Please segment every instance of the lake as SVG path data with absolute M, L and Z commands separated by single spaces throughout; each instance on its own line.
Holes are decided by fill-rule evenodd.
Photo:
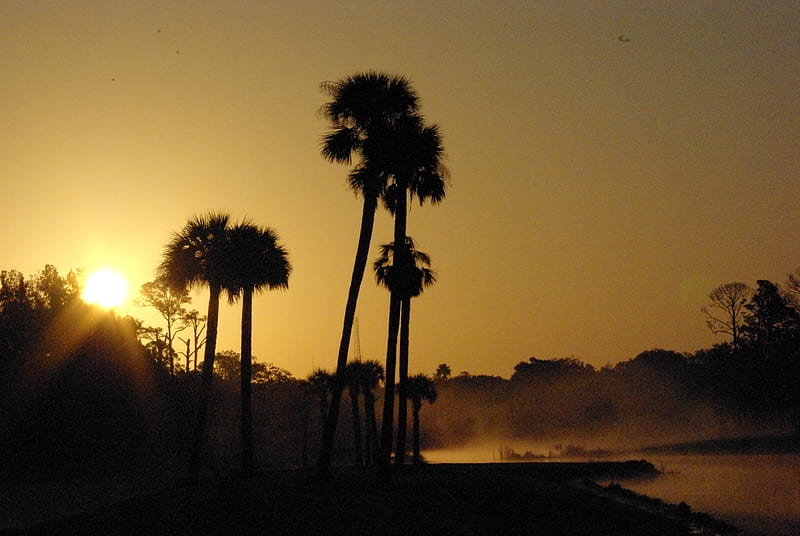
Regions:
M 673 503 L 685 502 L 695 511 L 705 512 L 743 529 L 750 534 L 760 536 L 795 536 L 800 534 L 800 454 L 759 454 L 737 455 L 730 454 L 686 455 L 655 455 L 643 456 L 665 474 L 651 480 L 632 480 L 620 482 L 623 486 L 648 496 L 660 498 Z

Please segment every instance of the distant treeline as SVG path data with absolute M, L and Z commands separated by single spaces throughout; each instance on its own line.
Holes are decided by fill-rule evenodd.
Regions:
M 422 410 L 422 447 L 453 447 L 481 439 L 496 441 L 495 445 L 545 445 L 556 454 L 582 444 L 592 447 L 628 447 L 756 433 L 790 432 L 797 429 L 800 415 L 800 366 L 798 309 L 770 282 L 764 281 L 749 295 L 737 329 L 737 344 L 727 343 L 687 355 L 660 349 L 646 351 L 630 360 L 598 369 L 573 358 L 545 360 L 531 358 L 516 365 L 510 378 L 463 374 L 450 378 L 450 367 L 442 363 L 436 373 L 436 402 Z M 0 272 L 0 452 L 4 472 L 34 469 L 138 468 L 149 464 L 180 466 L 186 457 L 199 386 L 199 371 L 176 371 L 137 338 L 138 323 L 82 302 L 75 273 L 62 277 L 49 265 L 41 273 L 26 279 L 13 270 Z M 254 378 L 253 425 L 257 468 L 297 466 L 313 464 L 319 446 L 321 424 L 330 393 L 273 365 L 264 365 Z M 235 468 L 238 449 L 238 353 L 218 352 L 205 466 Z M 342 425 L 337 433 L 336 463 L 351 463 L 354 437 L 350 402 L 343 400 Z M 377 413 L 381 410 L 382 389 L 375 389 Z
M 425 416 L 424 439 L 427 445 L 446 448 L 478 441 L 491 441 L 498 449 L 506 442 L 521 445 L 520 452 L 532 445 L 538 446 L 533 455 L 563 455 L 571 447 L 586 445 L 593 448 L 616 449 L 754 433 L 773 433 L 790 432 L 797 429 L 800 404 L 796 391 L 791 386 L 798 373 L 796 360 L 786 360 L 782 373 L 774 369 L 776 362 L 755 357 L 742 349 L 735 352 L 727 345 L 689 355 L 661 349 L 645 351 L 630 360 L 598 370 L 574 358 L 543 360 L 533 358 L 517 364 L 510 379 L 465 374 L 437 382 L 439 398 Z
M 443 381 L 447 376 L 439 374 L 439 401 L 426 417 L 427 442 L 444 446 L 484 438 L 511 438 L 553 441 L 581 438 L 603 445 L 626 446 L 663 444 L 667 442 L 730 436 L 748 432 L 763 433 L 798 431 L 800 427 L 800 304 L 800 274 L 792 274 L 784 289 L 763 279 L 754 291 L 741 282 L 721 285 L 709 293 L 709 304 L 702 308 L 713 331 L 730 335 L 732 341 L 687 354 L 661 349 L 648 350 L 629 360 L 597 370 L 575 358 L 544 360 L 533 358 L 517 364 L 510 379 L 466 374 Z

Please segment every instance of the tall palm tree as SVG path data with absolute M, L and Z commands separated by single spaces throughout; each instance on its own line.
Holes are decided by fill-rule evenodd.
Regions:
M 175 289 L 182 289 L 206 285 L 209 289 L 209 298 L 207 316 L 207 331 L 200 394 L 189 464 L 189 480 L 197 481 L 199 474 L 199 466 L 212 383 L 219 314 L 219 298 L 224 285 L 229 281 L 226 271 L 229 266 L 225 261 L 227 250 L 227 230 L 230 216 L 223 213 L 210 213 L 204 216 L 196 216 L 189 220 L 182 230 L 174 234 L 164 250 L 163 259 L 158 268 L 158 276 Z
M 384 155 L 384 167 L 391 170 L 392 182 L 388 185 L 383 199 L 386 207 L 394 216 L 394 243 L 402 243 L 406 238 L 408 199 L 416 197 L 422 205 L 426 200 L 436 204 L 443 200 L 448 176 L 441 136 L 437 125 L 427 126 L 419 113 L 412 116 L 404 116 L 383 131 L 382 145 L 391 149 Z M 380 465 L 385 466 L 390 464 L 394 406 L 395 372 L 397 357 L 397 332 L 399 328 L 401 311 L 400 298 L 391 293 L 386 360 L 386 392 L 382 424 Z M 401 248 L 393 261 L 401 265 L 405 263 L 404 254 Z
M 413 463 L 417 465 L 421 463 L 420 446 L 420 423 L 419 415 L 423 402 L 435 403 L 437 397 L 437 393 L 434 381 L 423 374 L 418 374 L 408 378 L 406 384 L 406 388 L 408 395 L 412 402 L 413 420 Z
M 367 360 L 362 363 L 363 370 L 361 390 L 364 398 L 365 428 L 365 440 L 366 460 L 368 465 L 373 465 L 377 462 L 378 454 L 377 427 L 375 411 L 375 405 L 376 399 L 372 390 L 378 386 L 384 379 L 384 370 L 382 366 L 378 361 L 372 360 Z
M 351 188 L 363 197 L 361 225 L 345 310 L 330 406 L 324 428 L 317 469 L 325 475 L 329 471 L 336 427 L 345 380 L 347 357 L 360 287 L 366 267 L 378 200 L 385 196 L 391 171 L 386 168 L 383 152 L 387 149 L 381 143 L 385 131 L 402 117 L 417 114 L 418 99 L 408 80 L 403 77 L 373 72 L 353 74 L 337 82 L 326 82 L 320 87 L 331 98 L 321 109 L 321 113 L 330 123 L 330 128 L 323 138 L 321 152 L 326 159 L 332 162 L 350 164 L 354 158 L 358 160 L 348 177 Z
M 431 261 L 428 255 L 416 249 L 412 237 L 406 237 L 401 248 L 395 248 L 393 243 L 381 245 L 380 255 L 373 264 L 378 284 L 387 287 L 400 303 L 400 348 L 398 392 L 399 398 L 397 433 L 395 453 L 395 464 L 400 465 L 404 464 L 406 427 L 407 425 L 407 396 L 405 389 L 408 372 L 408 358 L 410 327 L 411 298 L 419 296 L 425 288 L 434 284 L 436 280 L 435 273 L 430 268 Z M 402 254 L 402 261 L 397 260 Z
M 229 253 L 225 260 L 230 264 L 229 271 L 230 279 L 226 286 L 230 303 L 242 298 L 241 338 L 241 417 L 240 429 L 241 441 L 241 469 L 244 476 L 252 475 L 253 467 L 252 420 L 252 302 L 254 292 L 287 288 L 291 267 L 286 249 L 278 243 L 278 236 L 270 227 L 260 227 L 244 220 L 228 230 L 228 243 Z

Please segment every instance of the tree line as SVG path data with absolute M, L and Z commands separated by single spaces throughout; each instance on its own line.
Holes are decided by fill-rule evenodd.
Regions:
M 597 445 L 626 446 L 666 444 L 670 442 L 753 434 L 800 433 L 800 321 L 800 269 L 782 285 L 758 279 L 755 289 L 742 282 L 726 283 L 713 289 L 701 310 L 711 331 L 729 337 L 727 341 L 686 354 L 664 349 L 647 350 L 633 358 L 597 369 L 573 357 L 544 360 L 533 357 L 516 365 L 510 378 L 462 373 L 453 377 L 449 365 L 441 364 L 435 374 L 440 403 L 427 414 L 425 440 L 429 446 L 451 447 L 479 440 L 546 442 L 563 447 L 562 441 L 594 441 Z
M 626 361 L 597 369 L 573 357 L 546 360 L 533 358 L 518 363 L 509 378 L 453 373 L 447 364 L 439 364 L 432 376 L 410 376 L 407 391 L 412 411 L 413 460 L 421 461 L 421 449 L 456 447 L 482 438 L 501 443 L 549 442 L 555 453 L 585 452 L 571 443 L 595 441 L 597 445 L 651 445 L 689 438 L 723 437 L 743 433 L 771 433 L 797 430 L 800 405 L 795 387 L 798 379 L 797 310 L 788 287 L 761 280 L 747 295 L 735 323 L 739 337 L 689 354 L 654 348 Z M 98 455 L 112 465 L 166 462 L 181 465 L 191 452 L 202 370 L 172 370 L 168 362 L 152 351 L 152 342 L 137 334 L 137 322 L 80 301 L 80 273 L 73 272 L 62 278 L 51 265 L 27 279 L 14 270 L 0 271 L 0 370 L 3 419 L 0 450 L 9 467 L 71 463 L 97 465 Z M 270 363 L 252 363 L 252 441 L 258 466 L 311 466 L 313 454 L 322 444 L 322 429 L 331 405 L 334 373 L 318 369 L 303 380 Z M 332 459 L 336 464 L 377 465 L 379 458 L 379 419 L 385 401 L 384 370 L 380 361 L 347 361 L 343 413 L 351 416 L 339 430 Z M 241 462 L 241 377 L 241 353 L 228 350 L 215 352 L 214 373 L 216 380 L 209 398 L 208 433 L 210 440 L 201 459 L 206 466 Z M 702 312 L 716 315 L 712 306 L 732 288 L 726 284 L 713 290 Z M 423 427 L 418 415 L 425 402 L 437 402 L 425 412 Z

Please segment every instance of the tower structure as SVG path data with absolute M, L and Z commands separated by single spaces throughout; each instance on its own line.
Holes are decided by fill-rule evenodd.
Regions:
M 352 361 L 360 361 L 362 358 L 360 343 L 359 326 L 359 321 L 358 317 L 355 317 L 353 327 L 353 333 L 351 341 L 351 349 Z

